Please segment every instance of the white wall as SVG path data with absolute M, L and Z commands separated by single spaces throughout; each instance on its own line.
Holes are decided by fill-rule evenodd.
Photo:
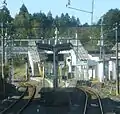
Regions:
M 70 50 L 70 51 L 72 58 L 72 65 L 76 65 L 76 56 L 74 51 L 72 50 Z
M 90 80 L 92 76 L 92 73 L 93 72 L 93 78 L 94 80 L 96 77 L 96 69 L 94 67 L 93 71 L 92 70 L 93 69 L 89 69 L 88 71 L 89 77 Z
M 101 73 L 101 64 L 99 67 L 99 57 L 93 57 L 90 55 L 89 54 L 89 58 L 94 61 L 96 62 L 96 66 L 94 66 L 93 73 L 93 78 L 95 79 L 97 75 L 100 80 L 102 78 L 98 75 L 100 74 L 101 75 L 100 71 Z M 92 76 L 92 69 L 89 69 L 88 74 L 89 72 L 89 80 Z M 99 70 L 99 68 L 100 68 L 100 69 Z
M 98 64 L 98 70 L 99 68 L 98 73 L 98 77 L 100 82 L 102 82 L 104 78 L 103 73 L 103 63 L 101 62 L 99 63 Z
M 112 61 L 112 65 L 113 77 L 114 81 L 116 78 L 116 66 L 115 61 Z
M 77 74 L 77 78 L 83 80 L 84 79 L 84 75 L 81 71 L 81 66 L 77 66 L 78 69 L 77 72 L 78 70 Z
M 31 56 L 30 52 L 28 50 L 28 57 L 31 68 L 32 72 L 32 77 L 34 74 L 34 63 Z
M 92 60 L 99 61 L 100 60 L 99 57 L 94 57 L 89 54 L 89 58 Z
M 89 75 L 89 80 L 92 76 L 92 69 L 89 69 L 88 71 Z
M 88 71 L 87 69 L 84 69 L 84 80 L 88 80 L 89 78 L 88 74 L 89 76 Z
M 113 75 L 113 73 L 110 73 L 110 72 L 114 72 L 112 71 L 113 69 L 113 68 L 112 64 L 113 66 L 112 61 L 109 61 L 109 74 L 109 80 L 111 80 L 111 76 L 110 75 L 114 76 Z
M 70 74 L 72 71 L 72 57 L 70 56 L 66 58 L 66 62 L 69 68 L 68 71 Z M 69 58 L 71 61 L 68 61 Z

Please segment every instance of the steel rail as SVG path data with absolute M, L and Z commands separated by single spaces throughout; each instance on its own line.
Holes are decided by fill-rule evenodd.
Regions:
M 85 99 L 84 109 L 83 114 L 87 114 L 87 110 L 88 100 L 88 93 L 83 89 L 85 88 L 79 87 L 80 88 L 76 88 L 82 91 L 85 95 L 86 98 Z
M 27 89 L 26 92 L 24 92 L 21 96 L 16 102 L 12 104 L 7 108 L 1 112 L 0 113 L 1 114 L 7 114 L 8 112 L 8 111 L 12 113 L 12 112 L 15 113 L 13 109 L 16 107 L 18 108 L 17 105 L 18 105 L 20 109 L 16 110 L 16 114 L 21 114 L 29 105 L 32 101 L 35 95 L 36 91 L 36 87 L 35 86 L 31 86 L 31 85 L 29 86 L 33 88 L 31 97 L 28 99 L 27 103 L 22 103 L 22 101 L 26 93 L 27 92 L 28 92 L 29 85 L 28 87 L 27 85 Z M 19 104 L 23 107 L 21 109 L 19 105 Z M 21 103 L 22 104 L 20 104 L 20 103 Z
M 101 114 L 104 114 L 102 103 L 100 95 L 96 92 L 92 90 L 90 90 L 92 89 L 88 87 L 83 89 L 85 89 L 85 90 L 91 94 L 92 93 L 95 95 L 98 100 L 100 110 Z
M 28 87 L 26 87 L 26 89 L 19 98 L 19 99 L 14 102 L 6 108 L 0 112 L 0 114 L 4 114 L 10 109 L 13 107 L 24 97 L 28 90 Z
M 35 95 L 36 91 L 36 87 L 34 85 L 33 90 L 33 91 L 32 95 L 26 104 L 19 110 L 17 114 L 22 114 L 23 111 L 29 106 L 33 99 Z

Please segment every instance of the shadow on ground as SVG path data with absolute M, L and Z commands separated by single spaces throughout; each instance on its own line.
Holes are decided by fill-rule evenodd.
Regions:
M 18 90 L 15 85 L 7 83 L 6 81 L 4 84 L 4 86 L 3 85 L 3 81 L 0 81 L 0 100 L 6 99 L 6 98 L 14 96 L 20 96 L 22 92 L 21 90 L 21 92 L 19 91 Z M 2 87 L 6 87 L 4 88 Z M 4 91 L 5 89 L 5 93 Z
M 74 88 L 60 88 L 55 90 L 51 88 L 42 88 L 39 93 L 39 98 L 35 98 L 31 103 L 25 110 L 23 113 L 24 114 L 39 114 L 37 113 L 44 114 L 69 114 L 83 114 L 84 105 L 85 97 L 83 93 Z M 115 112 L 116 114 L 120 114 L 120 110 L 119 105 L 120 107 L 120 102 L 112 100 L 113 99 L 107 98 L 103 98 L 105 99 L 101 99 L 102 101 L 103 106 L 104 114 L 108 112 Z M 92 104 L 96 104 L 98 103 L 97 99 L 93 99 L 95 100 L 90 100 L 90 104 L 87 108 L 87 114 L 101 114 L 99 109 L 97 105 L 95 106 L 90 105 Z M 15 88 L 12 84 L 11 87 L 9 87 L 13 89 L 7 91 L 8 93 L 12 90 L 11 95 L 14 95 L 12 94 L 17 93 Z M 27 99 L 25 99 L 22 101 L 23 103 L 27 102 Z M 18 110 L 21 106 L 22 108 L 22 102 L 19 106 L 18 104 Z M 6 86 L 7 87 L 11 85 Z M 16 109 L 17 111 L 17 108 Z

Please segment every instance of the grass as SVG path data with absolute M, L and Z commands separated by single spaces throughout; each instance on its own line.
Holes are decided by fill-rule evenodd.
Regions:
M 94 84 L 98 83 L 99 81 L 96 77 L 95 79 L 91 79 L 91 82 Z
M 98 87 L 97 88 L 94 88 L 98 94 L 99 93 L 100 96 L 101 96 L 101 98 L 106 98 L 106 97 L 109 97 L 109 98 L 120 98 L 120 95 L 118 95 L 116 96 L 116 89 L 115 89 L 115 86 L 111 85 L 110 83 L 109 85 L 105 85 L 105 87 L 102 88 L 98 85 Z M 114 87 L 112 88 L 112 87 Z M 112 87 L 111 86 L 112 86 Z
M 24 82 L 20 82 L 19 85 L 22 86 L 32 86 L 30 85 L 35 86 L 39 85 L 40 82 L 35 81 L 33 80 L 29 80 L 31 81 Z
M 15 79 L 22 78 L 22 77 L 25 78 L 26 72 L 25 64 L 22 65 L 14 67 L 14 77 Z

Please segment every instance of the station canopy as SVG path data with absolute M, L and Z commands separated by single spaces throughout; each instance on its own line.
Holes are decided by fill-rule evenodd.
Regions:
M 81 43 L 79 39 L 78 41 L 74 38 L 70 39 L 68 38 L 64 38 L 62 39 L 63 38 L 59 39 L 58 40 L 56 47 L 58 48 L 59 46 L 60 48 L 59 52 L 60 51 L 73 49 L 76 55 L 79 55 L 77 56 L 80 61 L 85 60 L 85 61 L 89 59 L 90 59 L 88 55 L 87 49 L 86 51 L 85 49 Z M 36 43 L 38 47 L 38 49 L 42 49 L 52 51 L 53 50 L 53 46 L 55 43 L 55 39 L 50 38 L 52 39 L 47 39 L 36 42 Z

